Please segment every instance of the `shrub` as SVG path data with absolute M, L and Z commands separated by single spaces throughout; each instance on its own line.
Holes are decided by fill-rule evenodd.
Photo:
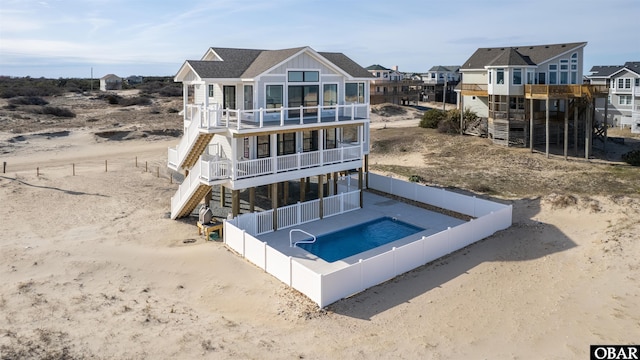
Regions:
M 183 95 L 183 91 L 182 88 L 174 86 L 166 86 L 158 90 L 158 92 L 161 96 L 170 97 L 179 97 Z
M 13 98 L 9 100 L 9 104 L 16 105 L 46 105 L 50 104 L 47 101 L 40 97 L 36 96 L 23 96 L 21 97 Z
M 31 112 L 35 113 L 52 115 L 58 117 L 63 117 L 72 118 L 76 117 L 76 114 L 70 110 L 65 108 L 48 106 L 43 106 L 43 107 L 35 109 L 34 108 Z
M 437 109 L 431 109 L 426 111 L 423 116 L 419 124 L 420 127 L 427 128 L 432 128 L 434 129 L 438 127 L 439 122 L 445 118 L 445 112 Z
M 640 166 L 640 149 L 637 149 L 624 154 L 621 156 L 622 160 L 633 166 Z
M 417 182 L 419 183 L 424 181 L 424 179 L 419 175 L 411 175 L 408 179 L 409 182 Z
M 119 102 L 119 105 L 124 106 L 129 106 L 140 105 L 144 106 L 153 104 L 150 98 L 146 96 L 139 96 L 137 97 L 125 98 L 121 98 Z
M 107 102 L 112 105 L 116 105 L 119 104 L 122 99 L 122 97 L 114 94 L 109 94 L 104 97 Z

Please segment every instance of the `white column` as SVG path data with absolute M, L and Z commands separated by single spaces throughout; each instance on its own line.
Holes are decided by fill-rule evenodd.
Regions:
M 183 120 L 186 120 L 187 114 L 188 94 L 188 85 L 185 83 L 183 83 Z
M 272 160 L 272 171 L 275 175 L 278 171 L 277 166 L 277 148 L 278 144 L 277 143 L 277 134 L 271 134 L 270 137 L 270 156 Z

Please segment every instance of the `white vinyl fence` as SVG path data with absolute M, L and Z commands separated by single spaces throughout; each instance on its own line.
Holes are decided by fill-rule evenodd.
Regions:
M 384 192 L 429 204 L 471 216 L 476 218 L 468 222 L 407 244 L 370 258 L 363 259 L 356 263 L 326 274 L 319 274 L 311 270 L 295 259 L 281 253 L 230 222 L 225 222 L 225 243 L 231 248 L 256 265 L 307 296 L 322 308 L 334 302 L 362 291 L 455 251 L 509 227 L 512 222 L 512 206 L 497 203 L 440 189 L 436 189 L 374 174 L 369 174 L 369 187 Z

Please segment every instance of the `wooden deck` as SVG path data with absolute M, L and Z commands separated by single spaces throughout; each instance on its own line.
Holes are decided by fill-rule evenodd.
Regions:
M 584 97 L 589 98 L 608 97 L 608 87 L 604 85 L 571 84 L 573 85 L 525 85 L 525 98 L 530 99 L 557 99 L 580 98 Z

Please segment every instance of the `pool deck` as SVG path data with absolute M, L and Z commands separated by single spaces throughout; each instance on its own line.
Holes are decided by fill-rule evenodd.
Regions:
M 396 200 L 384 197 L 365 191 L 363 194 L 364 208 L 346 213 L 257 236 L 258 240 L 265 242 L 270 246 L 319 274 L 327 274 L 355 263 L 361 259 L 365 259 L 412 242 L 447 229 L 464 223 L 465 221 L 439 213 L 410 205 Z M 356 255 L 330 263 L 298 247 L 290 247 L 289 231 L 293 229 L 300 229 L 317 236 L 349 227 L 385 216 L 392 217 L 402 221 L 426 229 L 417 233 Z M 293 241 L 309 238 L 307 235 L 298 232 L 293 235 Z

